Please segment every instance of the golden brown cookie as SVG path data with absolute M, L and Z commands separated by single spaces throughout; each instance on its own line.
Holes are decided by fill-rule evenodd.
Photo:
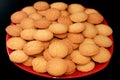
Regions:
M 85 45 L 80 45 L 79 47 L 79 51 L 82 55 L 87 56 L 92 56 L 98 54 L 99 52 L 100 51 L 98 46 L 94 44 L 83 44 Z
M 15 63 L 21 63 L 27 60 L 28 58 L 28 56 L 21 50 L 16 50 L 12 52 L 9 54 L 9 56 L 10 60 Z
M 28 66 L 32 66 L 32 61 L 34 58 L 29 56 L 27 60 L 22 63 L 23 65 Z
M 71 54 L 70 57 L 73 62 L 77 64 L 86 64 L 90 62 L 91 58 L 87 56 L 82 55 L 78 50 L 74 50 Z
M 101 22 L 105 19 L 104 18 L 100 13 L 92 13 L 88 15 L 88 16 L 87 22 L 94 24 L 98 24 L 103 23 Z
M 34 58 L 32 61 L 32 66 L 34 71 L 41 73 L 45 73 L 47 68 L 46 69 L 47 62 L 44 58 L 43 56 L 41 56 Z
M 49 46 L 48 50 L 51 56 L 54 57 L 63 58 L 68 55 L 68 47 L 66 45 L 59 41 L 55 41 L 57 42 L 52 42 Z
M 43 43 L 39 41 L 33 40 L 34 41 L 30 41 L 25 44 L 23 48 L 23 51 L 28 55 L 33 55 L 41 53 L 44 49 L 44 47 Z
M 32 13 L 29 15 L 29 19 L 30 18 L 34 20 L 37 20 L 42 19 L 42 15 L 38 14 L 40 13 L 34 12 L 36 13 Z
M 112 42 L 113 43 L 111 39 L 109 37 L 101 35 L 97 35 L 94 39 L 95 43 L 99 46 L 104 47 L 108 47 L 112 46 Z
M 83 22 L 87 20 L 88 16 L 85 12 L 77 12 L 79 13 L 74 13 L 70 15 L 70 19 L 74 22 Z
M 68 28 L 66 25 L 59 23 L 54 23 L 50 25 L 49 28 L 50 31 L 55 34 L 62 34 L 67 32 Z
M 16 25 L 8 25 L 5 30 L 8 34 L 12 36 L 17 36 L 15 37 L 20 36 L 20 32 L 22 31 L 22 28 Z
M 11 38 L 7 40 L 7 47 L 13 50 L 22 49 L 23 49 L 23 48 L 26 43 L 26 41 L 19 37 L 11 37 Z
M 84 7 L 83 5 L 75 3 L 71 4 L 68 6 L 68 12 L 72 13 L 83 12 L 85 8 Z
M 107 49 L 103 47 L 101 47 L 100 50 L 101 51 L 97 54 L 93 56 L 92 57 L 93 61 L 100 63 L 104 63 L 109 61 L 111 57 L 111 55 L 108 49 Z
M 23 19 L 28 17 L 28 16 L 25 12 L 21 11 L 18 11 L 12 14 L 10 20 L 11 18 L 12 23 L 20 23 Z
M 34 36 L 35 39 L 41 41 L 48 41 L 52 39 L 53 37 L 53 33 L 48 30 L 37 30 L 37 31 Z
M 84 65 L 77 65 L 77 70 L 81 72 L 88 72 L 94 69 L 95 67 L 95 63 L 92 61 L 90 61 L 90 62 Z
M 56 76 L 60 76 L 64 74 L 65 74 L 66 70 L 67 72 L 68 66 L 65 60 L 60 58 L 52 58 L 54 59 L 49 60 L 47 64 L 47 72 L 51 75 Z
M 22 39 L 27 40 L 34 40 L 34 37 L 33 37 L 35 34 L 37 30 L 35 29 L 25 29 L 21 31 L 20 36 Z
M 85 28 L 85 24 L 83 23 L 74 23 L 70 25 L 68 31 L 71 33 L 78 33 L 82 32 Z
M 51 6 L 49 7 L 54 8 L 60 10 L 65 10 L 68 6 L 66 3 L 62 2 L 55 2 L 49 5 Z
M 49 8 L 49 4 L 45 1 L 38 1 L 34 3 L 33 6 L 36 10 L 45 10 Z
M 113 32 L 111 27 L 105 24 L 99 24 L 95 26 L 97 30 L 99 35 L 110 36 Z

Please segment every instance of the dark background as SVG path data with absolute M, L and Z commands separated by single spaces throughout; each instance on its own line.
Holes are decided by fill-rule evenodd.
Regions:
M 86 7 L 93 8 L 99 11 L 104 17 L 110 26 L 113 30 L 114 46 L 114 48 L 113 55 L 109 64 L 106 68 L 101 71 L 91 75 L 85 77 L 74 79 L 70 79 L 73 80 L 107 80 L 113 80 L 117 78 L 119 80 L 120 80 L 119 74 L 120 68 L 119 63 L 120 65 L 120 57 L 119 53 L 120 47 L 119 45 L 120 41 L 120 22 L 118 22 L 120 18 L 118 13 L 119 9 L 120 6 L 116 4 L 119 2 L 115 2 L 119 0 L 45 0 L 50 3 L 61 1 L 62 1 L 69 4 L 73 3 L 77 3 L 81 4 Z M 5 41 L 6 34 L 5 29 L 10 23 L 10 17 L 12 13 L 21 9 L 26 6 L 33 5 L 34 1 L 35 2 L 39 0 L 0 0 L 0 80 L 7 80 L 5 79 L 14 80 L 47 80 L 47 78 L 42 77 L 34 75 L 30 73 L 24 71 L 15 66 L 14 64 L 10 62 L 6 51 L 6 44 L 5 46 L 6 39 Z

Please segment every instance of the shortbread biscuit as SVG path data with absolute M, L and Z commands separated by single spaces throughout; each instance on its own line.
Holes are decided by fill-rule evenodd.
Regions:
M 68 55 L 68 47 L 66 45 L 59 41 L 57 41 L 52 43 L 49 45 L 49 46 L 48 50 L 51 56 L 54 57 L 63 58 Z
M 68 66 L 67 72 L 66 70 L 65 75 L 68 75 L 74 73 L 76 71 L 76 67 L 75 63 L 70 60 L 66 59 L 65 60 Z
M 99 24 L 103 22 L 104 18 L 100 13 L 92 13 L 87 15 L 89 16 L 88 17 L 87 22 L 94 24 Z
M 33 55 L 41 53 L 44 49 L 44 46 L 42 42 L 33 40 L 34 41 L 30 41 L 25 44 L 23 48 L 23 51 L 28 55 Z
M 68 26 L 72 24 L 72 22 L 70 18 L 71 17 L 65 16 L 60 16 L 57 21 L 59 21 L 57 22 Z
M 95 44 L 94 40 L 90 38 L 85 38 L 84 41 L 79 45 L 90 44 Z
M 21 31 L 20 36 L 22 39 L 27 40 L 34 40 L 34 37 L 33 37 L 35 34 L 37 30 L 35 29 L 25 29 Z
M 48 28 L 50 26 L 51 22 L 52 21 L 45 19 L 47 18 L 41 18 L 43 19 L 39 19 L 34 22 L 34 26 L 37 28 L 41 28 L 40 29 L 44 28 Z
M 111 27 L 105 24 L 99 24 L 95 26 L 97 30 L 99 35 L 110 36 L 113 32 Z
M 68 12 L 73 13 L 82 12 L 86 9 L 85 8 L 84 6 L 80 4 L 74 3 L 75 4 L 70 4 L 68 7 Z
M 26 18 L 22 20 L 20 24 L 20 27 L 24 29 L 27 29 L 34 28 L 34 20 L 30 18 Z
M 22 49 L 23 49 L 23 48 L 26 43 L 27 42 L 23 39 L 19 37 L 11 37 L 11 38 L 7 40 L 7 47 L 13 50 Z
M 71 33 L 79 33 L 83 31 L 84 29 L 85 31 L 85 24 L 83 23 L 74 23 L 70 25 L 68 31 Z
M 55 24 L 51 24 L 49 27 L 49 29 L 52 33 L 57 34 L 62 34 L 67 32 L 68 28 L 66 25 L 59 23 L 53 23 Z
M 70 14 L 68 11 L 64 10 L 61 11 L 61 16 L 69 16 Z
M 49 7 L 54 8 L 59 10 L 63 10 L 67 9 L 68 5 L 66 3 L 62 2 L 55 2 L 49 5 L 51 6 Z
M 67 37 L 67 33 L 62 33 L 64 34 L 54 34 L 55 37 L 62 39 Z
M 37 30 L 37 31 L 34 36 L 35 39 L 41 41 L 48 41 L 52 39 L 53 37 L 53 33 L 48 30 Z
M 56 9 L 50 8 L 46 11 L 45 17 L 49 20 L 55 21 L 56 20 L 60 17 L 60 11 Z
M 94 39 L 95 43 L 99 46 L 104 47 L 108 47 L 112 46 L 112 42 L 113 43 L 111 39 L 109 37 L 101 35 L 97 35 Z
M 81 34 L 75 33 L 68 33 L 68 35 L 67 36 L 70 41 L 74 43 L 82 43 L 83 39 L 84 41 L 84 36 L 80 33 Z
M 77 65 L 77 70 L 81 72 L 87 72 L 92 71 L 95 67 L 95 63 L 92 61 L 91 60 L 88 64 L 82 65 Z
M 44 58 L 43 56 L 41 56 L 34 58 L 32 61 L 32 66 L 34 71 L 36 72 L 43 73 L 48 72 L 46 71 L 47 67 L 46 69 L 47 62 Z
M 21 50 L 16 50 L 12 52 L 9 54 L 9 56 L 10 60 L 15 63 L 21 63 L 27 60 L 28 58 L 28 56 Z
M 109 61 L 111 57 L 111 55 L 108 49 L 107 49 L 103 47 L 101 47 L 100 50 L 101 51 L 97 54 L 93 56 L 92 57 L 93 61 L 100 63 L 104 63 Z
M 83 35 L 88 38 L 94 38 L 97 34 L 97 30 L 93 24 L 89 23 L 85 22 L 87 23 L 83 23 L 85 24 L 85 30 L 83 31 Z
M 65 74 L 66 70 L 67 72 L 68 66 L 65 60 L 60 58 L 54 58 L 50 60 L 49 60 L 47 64 L 47 71 L 50 75 L 55 76 L 60 76 L 64 74 Z
M 81 64 L 81 65 L 89 63 L 91 59 L 90 57 L 82 55 L 78 50 L 74 50 L 71 54 L 70 57 L 73 62 L 77 64 Z
M 45 1 L 38 1 L 34 3 L 33 6 L 36 10 L 45 10 L 49 8 L 49 4 Z
M 100 50 L 98 46 L 94 44 L 83 44 L 85 45 L 80 45 L 79 47 L 79 51 L 82 55 L 87 56 L 92 56 L 98 54 Z
M 36 10 L 37 9 L 33 8 L 33 6 L 26 6 L 28 7 L 24 7 L 21 11 L 22 11 L 29 15 L 36 12 Z
M 88 16 L 85 12 L 77 12 L 79 13 L 74 13 L 70 15 L 70 19 L 74 22 L 83 22 L 87 20 Z
M 18 11 L 12 14 L 10 20 L 11 18 L 12 23 L 20 23 L 23 19 L 28 17 L 28 16 L 25 12 L 21 11 Z
M 22 31 L 22 28 L 16 25 L 8 25 L 5 30 L 9 35 L 17 37 L 18 36 L 20 36 L 20 32 Z

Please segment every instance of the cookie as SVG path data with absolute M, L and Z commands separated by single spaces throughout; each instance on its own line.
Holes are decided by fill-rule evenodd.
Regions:
M 28 16 L 29 15 L 36 12 L 36 9 L 32 7 L 34 6 L 26 6 L 28 7 L 24 7 L 21 11 L 25 12 Z
M 28 58 L 28 56 L 21 50 L 16 50 L 14 51 L 9 54 L 9 58 L 12 62 L 17 63 L 21 63 L 27 60 Z

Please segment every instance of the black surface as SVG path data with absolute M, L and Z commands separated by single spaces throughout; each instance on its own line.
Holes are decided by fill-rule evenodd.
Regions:
M 119 53 L 120 47 L 120 22 L 118 22 L 120 18 L 118 12 L 119 8 L 119 4 L 118 6 L 116 0 L 49 0 L 51 1 L 46 0 L 50 3 L 58 1 L 62 1 L 69 4 L 72 3 L 79 3 L 86 7 L 93 8 L 99 11 L 104 17 L 113 30 L 114 46 L 114 50 L 113 55 L 111 61 L 107 67 L 101 71 L 96 73 L 89 76 L 84 77 L 75 79 L 71 79 L 74 80 L 108 80 L 113 80 L 117 78 L 118 80 L 120 79 L 118 75 L 119 75 L 120 68 L 119 63 L 120 65 L 120 51 Z M 39 0 L 0 0 L 0 80 L 34 80 L 47 80 L 47 78 L 42 77 L 34 75 L 30 73 L 24 71 L 20 69 L 14 65 L 10 62 L 6 51 L 5 40 L 6 34 L 5 29 L 10 23 L 10 15 L 14 12 L 19 10 L 26 6 L 30 5 Z

